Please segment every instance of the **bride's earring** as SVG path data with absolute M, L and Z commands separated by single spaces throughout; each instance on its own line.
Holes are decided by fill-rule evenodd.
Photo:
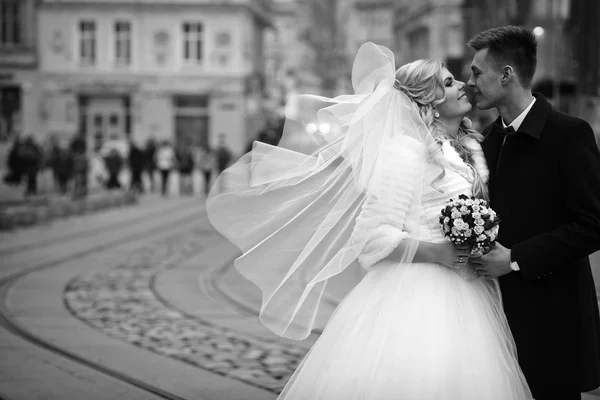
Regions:
M 434 112 L 434 116 L 435 118 L 439 118 L 440 115 L 438 111 L 436 109 Z

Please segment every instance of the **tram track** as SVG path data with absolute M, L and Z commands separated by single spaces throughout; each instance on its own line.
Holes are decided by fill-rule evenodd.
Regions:
M 38 264 L 22 270 L 11 272 L 0 277 L 0 327 L 15 336 L 31 344 L 36 348 L 49 352 L 56 356 L 74 363 L 79 367 L 93 370 L 105 376 L 152 395 L 153 398 L 173 400 L 187 400 L 179 396 L 164 390 L 159 387 L 140 380 L 129 375 L 107 367 L 97 362 L 85 358 L 73 352 L 60 347 L 30 332 L 12 316 L 7 303 L 7 296 L 12 286 L 21 279 L 30 274 L 62 265 L 69 262 L 122 246 L 144 241 L 154 236 L 164 235 L 181 230 L 190 225 L 201 223 L 203 218 L 191 218 L 195 213 L 197 217 L 197 210 L 194 212 L 173 220 L 159 224 L 160 229 L 146 229 L 140 230 L 110 239 L 91 247 L 83 249 L 45 263 Z M 135 225 L 154 225 L 147 220 L 165 213 L 164 209 L 157 212 L 148 214 L 119 223 L 87 231 L 87 236 L 92 236 L 117 229 L 125 224 L 130 228 Z M 46 242 L 46 247 L 52 244 L 57 244 L 81 237 L 81 233 L 73 233 Z
M 204 281 L 202 286 L 208 293 L 206 293 L 222 306 L 245 317 L 259 318 L 261 304 L 252 305 L 250 301 L 243 300 L 232 294 L 224 288 L 223 282 L 225 281 L 225 276 L 234 265 L 234 258 L 229 261 L 212 270 L 201 278 Z M 312 331 L 312 334 L 318 335 L 322 335 L 322 329 L 318 328 Z
M 234 257 L 227 262 L 213 269 L 201 277 L 200 285 L 207 291 L 210 296 L 222 306 L 243 316 L 255 318 L 259 316 L 261 307 L 260 298 L 255 305 L 247 299 L 242 299 L 230 290 L 226 289 L 227 285 L 223 284 L 226 280 L 226 276 L 234 266 Z M 325 292 L 323 300 L 329 307 L 336 308 L 341 299 Z M 318 335 L 322 334 L 322 328 L 313 329 L 313 333 Z
M 221 305 L 246 317 L 258 317 L 260 312 L 260 303 L 254 306 L 250 305 L 250 302 L 245 302 L 240 300 L 234 296 L 230 295 L 227 291 L 223 289 L 223 281 L 230 268 L 233 268 L 234 259 L 232 259 L 228 262 L 224 263 L 207 274 L 202 278 L 206 281 L 203 286 L 209 290 L 211 297 L 218 301 Z

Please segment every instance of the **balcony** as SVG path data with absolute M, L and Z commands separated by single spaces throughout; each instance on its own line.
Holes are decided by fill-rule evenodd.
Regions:
M 35 47 L 23 46 L 0 46 L 0 68 L 33 69 L 37 67 L 37 53 Z

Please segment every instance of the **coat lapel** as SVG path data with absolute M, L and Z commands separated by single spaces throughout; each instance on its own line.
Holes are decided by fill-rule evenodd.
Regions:
M 549 103 L 541 93 L 534 93 L 536 101 L 528 113 L 516 134 L 526 134 L 535 139 L 539 140 L 542 135 L 546 120 L 553 109 Z M 489 187 L 491 193 L 493 190 L 493 186 L 496 180 L 499 151 L 502 144 L 502 137 L 497 133 L 496 126 L 503 126 L 500 115 L 491 125 L 487 127 L 484 133 L 485 138 L 482 145 L 490 173 Z M 502 157 L 508 157 L 504 153 Z
M 501 138 L 496 134 L 495 129 L 496 123 L 500 121 L 498 116 L 498 120 L 491 124 L 484 132 L 485 139 L 482 143 L 482 147 L 488 167 L 489 173 L 489 182 L 488 184 L 491 192 L 493 188 L 495 182 L 497 161 L 498 161 L 498 152 L 501 145 Z

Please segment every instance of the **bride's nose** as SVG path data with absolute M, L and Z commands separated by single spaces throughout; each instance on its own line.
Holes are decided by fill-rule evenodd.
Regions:
M 464 89 L 465 85 L 465 83 L 461 81 L 458 81 L 459 86 L 459 90 L 460 90 Z

